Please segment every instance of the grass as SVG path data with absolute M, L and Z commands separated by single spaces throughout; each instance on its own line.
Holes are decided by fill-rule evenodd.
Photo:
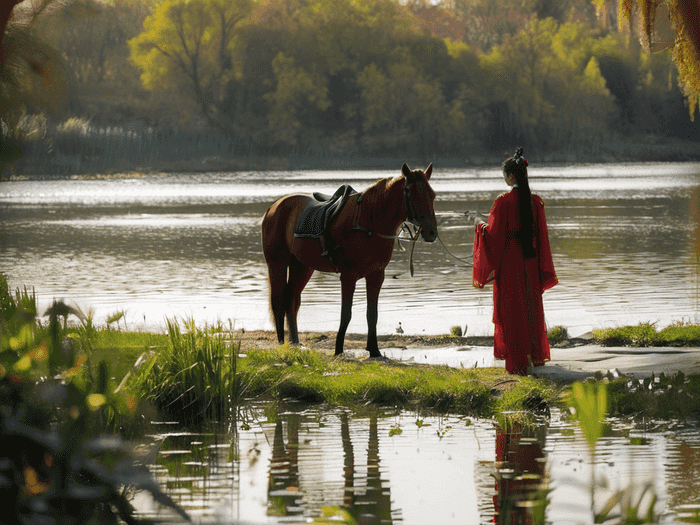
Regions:
M 553 402 L 558 394 L 557 388 L 547 381 L 511 376 L 501 369 L 457 369 L 444 366 L 416 366 L 387 361 L 337 359 L 317 351 L 301 349 L 285 345 L 272 350 L 252 350 L 240 362 L 239 370 L 242 382 L 248 385 L 247 396 L 267 396 L 280 399 L 291 398 L 309 402 L 326 402 L 334 405 L 359 406 L 370 404 L 424 408 L 480 416 L 488 416 L 507 411 L 528 413 L 540 405 L 540 401 Z
M 195 327 L 193 321 L 187 321 L 183 329 L 176 323 L 169 323 L 169 334 L 158 334 L 109 329 L 94 329 L 90 338 L 91 362 L 106 360 L 115 385 L 128 373 L 132 375 L 125 387 L 132 395 L 152 401 L 164 417 L 195 421 L 202 417 L 222 416 L 224 411 L 231 409 L 236 397 L 296 400 L 357 408 L 368 406 L 397 406 L 489 417 L 515 412 L 526 418 L 560 404 L 568 385 L 557 384 L 545 379 L 513 376 L 501 369 L 457 369 L 444 366 L 412 365 L 396 362 L 347 358 L 337 359 L 322 350 L 309 350 L 285 344 L 274 349 L 242 348 L 235 340 L 235 334 L 221 326 Z M 650 378 L 641 382 L 627 378 L 610 381 L 609 388 L 611 416 L 685 417 L 700 413 L 700 376 L 679 376 Z M 600 344 L 692 344 L 700 327 L 686 323 L 676 323 L 658 332 L 650 322 L 641 325 L 596 331 L 595 335 Z M 157 356 L 156 364 L 145 373 L 133 371 L 134 362 L 145 353 Z M 237 358 L 238 352 L 246 356 Z
M 700 325 L 694 324 L 684 321 L 678 321 L 661 330 L 657 330 L 655 323 L 644 322 L 637 325 L 602 329 L 592 331 L 593 338 L 600 344 L 606 346 L 634 346 L 638 347 L 661 346 L 700 346 Z

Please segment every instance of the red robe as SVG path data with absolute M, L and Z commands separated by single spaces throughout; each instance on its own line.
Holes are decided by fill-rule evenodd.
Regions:
M 494 282 L 493 296 L 494 306 L 493 321 L 495 325 L 494 334 L 494 354 L 497 359 L 505 359 L 507 372 L 524 374 L 529 366 L 540 366 L 550 359 L 550 348 L 546 333 L 542 297 L 543 292 L 558 283 L 553 264 L 543 203 L 539 196 L 532 194 L 533 224 L 533 241 L 537 256 L 525 259 L 519 244 L 516 239 L 519 228 L 519 213 L 518 188 L 496 198 L 487 225 L 479 224 L 476 229 L 474 245 L 473 286 L 483 288 L 490 280 Z

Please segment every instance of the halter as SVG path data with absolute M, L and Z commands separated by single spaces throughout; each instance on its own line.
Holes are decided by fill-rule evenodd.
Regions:
M 417 222 L 415 210 L 411 201 L 411 187 L 416 183 L 409 183 L 408 179 L 404 176 L 406 183 L 403 191 L 404 205 L 406 212 L 406 216 L 402 224 L 401 229 L 407 228 L 410 236 L 410 229 L 407 227 L 407 223 L 414 225 L 417 229 L 414 235 L 411 235 L 411 241 L 417 240 L 423 226 Z M 399 235 L 389 235 L 375 232 L 359 225 L 358 219 L 359 215 L 357 212 L 362 201 L 362 194 L 360 194 L 356 202 L 355 222 L 352 230 L 365 232 L 368 237 L 377 236 L 386 239 L 397 239 Z

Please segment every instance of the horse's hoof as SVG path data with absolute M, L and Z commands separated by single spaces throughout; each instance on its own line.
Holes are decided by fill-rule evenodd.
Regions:
M 366 359 L 369 361 L 389 361 L 389 359 L 381 354 L 377 354 L 379 355 L 371 355 Z

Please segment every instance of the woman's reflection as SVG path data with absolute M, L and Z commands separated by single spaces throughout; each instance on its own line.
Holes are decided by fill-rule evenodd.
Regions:
M 496 459 L 494 476 L 496 480 L 496 493 L 493 498 L 494 504 L 494 523 L 505 524 L 528 524 L 544 523 L 544 515 L 547 502 L 548 483 L 545 466 L 544 444 L 547 429 L 546 425 L 526 426 L 506 419 L 504 423 L 496 426 Z

